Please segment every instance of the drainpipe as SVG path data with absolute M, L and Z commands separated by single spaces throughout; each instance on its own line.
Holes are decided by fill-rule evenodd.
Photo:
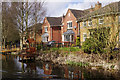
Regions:
M 51 29 L 51 41 L 52 39 L 52 35 L 53 37 L 52 32 L 52 26 Z

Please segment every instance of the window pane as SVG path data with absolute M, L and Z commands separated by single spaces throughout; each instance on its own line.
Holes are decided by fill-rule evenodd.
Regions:
M 72 28 L 72 22 L 68 22 L 67 25 L 68 29 L 71 28 Z

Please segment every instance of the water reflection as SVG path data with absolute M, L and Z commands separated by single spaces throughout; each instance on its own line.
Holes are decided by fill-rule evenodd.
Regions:
M 97 78 L 96 80 L 98 80 L 98 77 L 100 78 L 101 77 L 105 77 L 104 74 L 98 74 L 100 73 L 85 70 L 79 67 L 71 66 L 57 66 L 53 64 L 50 62 L 40 62 L 42 61 L 36 62 L 29 62 L 25 63 L 19 62 L 19 57 L 15 56 L 7 55 L 3 55 L 2 70 L 3 75 L 1 76 L 4 78 L 41 78 L 39 79 L 43 78 L 42 79 L 48 78 L 51 79 L 49 78 L 62 79 L 60 78 L 65 79 L 80 80 L 89 80 L 94 77 L 95 78 Z M 111 79 L 113 78 L 108 78 Z

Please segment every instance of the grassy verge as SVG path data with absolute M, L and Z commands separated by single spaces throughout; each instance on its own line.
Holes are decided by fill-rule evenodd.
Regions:
M 81 67 L 85 66 L 85 67 L 89 66 L 89 63 L 79 62 L 69 61 L 65 62 L 70 65 L 80 66 Z
M 52 48 L 49 50 L 54 51 L 58 50 L 63 51 L 72 51 L 70 52 L 80 51 L 81 49 L 77 47 L 61 47 L 59 48 Z

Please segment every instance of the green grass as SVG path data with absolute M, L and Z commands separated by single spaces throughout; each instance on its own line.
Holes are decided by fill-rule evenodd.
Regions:
M 77 62 L 71 61 L 67 61 L 67 64 L 72 65 L 83 67 L 84 66 L 89 66 L 89 63 Z
M 51 51 L 61 50 L 62 51 L 69 51 L 76 52 L 74 51 L 79 51 L 81 50 L 77 47 L 61 47 L 59 48 L 51 48 Z

